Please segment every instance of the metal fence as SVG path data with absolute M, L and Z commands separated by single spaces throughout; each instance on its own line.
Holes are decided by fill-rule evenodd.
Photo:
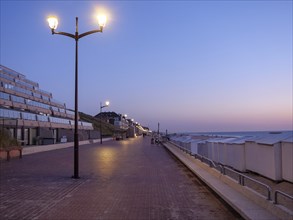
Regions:
M 290 195 L 279 190 L 275 190 L 274 193 L 274 198 L 272 198 L 273 191 L 271 187 L 270 186 L 252 178 L 231 168 L 218 163 L 216 163 L 212 160 L 204 156 L 195 153 L 194 157 L 202 162 L 207 164 L 211 167 L 217 170 L 224 175 L 226 175 L 230 177 L 236 181 L 242 186 L 245 186 L 249 188 L 254 192 L 262 195 L 266 197 L 267 200 L 272 201 L 273 201 L 274 204 L 278 204 L 283 206 L 287 208 L 292 211 L 293 197 Z M 187 153 L 191 154 L 190 153 L 181 147 L 176 144 L 169 142 L 170 143 L 175 146 Z M 288 202 L 280 202 L 281 200 L 284 201 L 286 200 Z

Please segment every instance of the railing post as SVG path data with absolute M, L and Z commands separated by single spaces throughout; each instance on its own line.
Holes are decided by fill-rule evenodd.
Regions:
M 268 193 L 267 200 L 271 200 L 271 189 L 270 188 L 266 188 L 268 189 Z
M 242 180 L 241 175 L 238 175 L 238 182 L 241 186 L 242 184 Z
M 244 186 L 244 176 L 240 174 L 238 174 L 239 176 L 239 184 L 242 186 Z
M 273 203 L 275 204 L 279 203 L 277 201 L 277 196 L 278 192 L 277 189 L 274 193 L 274 199 Z

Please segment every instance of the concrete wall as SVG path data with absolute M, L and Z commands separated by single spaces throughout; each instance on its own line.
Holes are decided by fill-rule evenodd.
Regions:
M 211 142 L 207 142 L 208 150 L 208 158 L 218 163 L 219 161 L 219 143 L 217 142 L 213 142 L 213 141 Z
M 282 180 L 281 163 L 281 144 L 280 142 L 272 145 L 267 145 L 254 142 L 246 142 L 245 145 L 245 162 L 247 170 L 253 171 L 266 177 L 273 180 L 278 181 Z
M 245 156 L 245 143 L 241 144 L 227 143 L 226 146 L 226 164 L 224 165 L 230 166 L 239 171 L 244 172 L 246 171 Z
M 196 141 L 192 142 L 191 143 L 190 150 L 192 155 L 198 154 L 198 142 L 194 142 Z
M 207 142 L 207 158 L 212 159 L 212 155 L 213 143 L 211 142 Z
M 199 143 L 198 146 L 198 154 L 205 157 L 208 157 L 208 147 L 207 142 L 203 143 Z
M 227 163 L 227 157 L 226 144 L 224 143 L 218 143 L 217 148 L 218 146 L 218 157 L 219 163 L 226 165 Z

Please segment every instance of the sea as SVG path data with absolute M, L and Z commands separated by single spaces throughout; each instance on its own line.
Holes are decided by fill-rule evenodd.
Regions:
M 248 131 L 230 132 L 187 132 L 177 133 L 183 136 L 194 136 L 203 135 L 212 136 L 231 137 L 254 137 L 262 137 L 275 135 L 287 137 L 293 136 L 293 130 L 280 131 L 276 131 L 275 130 L 271 131 Z

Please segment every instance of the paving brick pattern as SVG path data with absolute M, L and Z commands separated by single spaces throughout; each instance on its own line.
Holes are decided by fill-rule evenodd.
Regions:
M 1 161 L 0 198 L 0 219 L 86 219 L 106 219 L 110 220 L 121 219 L 129 220 L 154 219 L 242 219 L 239 215 L 224 204 L 184 166 L 162 147 L 157 145 L 151 145 L 149 137 L 141 137 L 122 141 L 114 141 L 104 142 L 103 145 L 97 144 L 86 145 L 80 147 L 80 179 L 71 179 L 70 176 L 73 172 L 73 148 L 64 149 L 24 156 L 22 159 L 14 159 L 9 162 Z

